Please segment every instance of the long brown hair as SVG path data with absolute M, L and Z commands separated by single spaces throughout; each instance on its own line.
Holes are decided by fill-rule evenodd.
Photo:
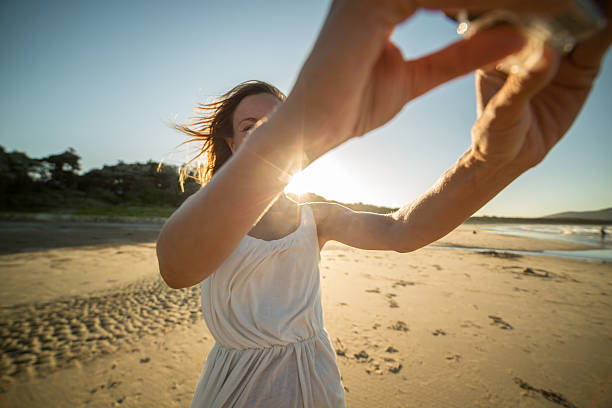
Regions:
M 193 142 L 201 144 L 198 154 L 179 169 L 179 182 L 184 192 L 184 181 L 189 177 L 193 178 L 202 186 L 207 183 L 210 179 L 230 157 L 232 153 L 225 138 L 233 138 L 233 115 L 236 108 L 243 98 L 250 95 L 267 93 L 276 97 L 282 102 L 287 98 L 281 91 L 271 84 L 262 81 L 250 80 L 239 84 L 211 103 L 196 105 L 195 109 L 198 115 L 192 119 L 191 123 L 185 125 L 173 124 L 173 128 L 191 137 L 180 145 Z M 203 160 L 194 166 L 192 163 L 202 156 Z

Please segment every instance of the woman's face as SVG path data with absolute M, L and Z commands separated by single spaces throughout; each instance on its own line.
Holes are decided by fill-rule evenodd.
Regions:
M 267 93 L 261 93 L 247 96 L 242 99 L 234 111 L 233 120 L 233 138 L 225 138 L 233 153 L 240 147 L 245 140 L 247 135 L 253 130 L 258 121 L 268 116 L 282 103 L 279 99 L 272 95 Z

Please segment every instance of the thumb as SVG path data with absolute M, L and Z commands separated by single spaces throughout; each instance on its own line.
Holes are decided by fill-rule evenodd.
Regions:
M 602 30 L 590 38 L 582 42 L 577 44 L 573 51 L 570 53 L 569 58 L 574 65 L 581 68 L 589 68 L 598 69 L 605 54 L 612 43 L 612 0 L 601 0 L 599 3 L 607 19 L 607 24 Z
M 531 66 L 526 66 L 524 70 L 509 75 L 501 87 L 490 99 L 479 116 L 472 129 L 472 140 L 474 152 L 484 159 L 505 160 L 513 159 L 519 152 L 530 128 L 534 125 L 534 112 L 531 108 L 531 101 L 554 77 L 558 69 L 560 56 L 550 48 L 542 46 L 539 58 L 534 59 Z
M 541 90 L 548 85 L 556 74 L 559 66 L 560 58 L 559 54 L 550 48 L 542 45 L 539 50 L 533 51 L 541 55 L 534 55 L 530 62 L 518 72 L 509 74 L 501 87 L 494 95 L 490 96 L 490 100 L 485 104 L 483 115 L 487 115 L 495 117 L 495 128 L 509 128 L 513 126 L 528 106 L 531 99 Z

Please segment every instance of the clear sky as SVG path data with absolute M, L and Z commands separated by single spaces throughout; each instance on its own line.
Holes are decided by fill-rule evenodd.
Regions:
M 74 147 L 82 158 L 83 170 L 123 161 L 163 160 L 174 164 L 187 158 L 173 148 L 185 139 L 166 125 L 170 120 L 185 121 L 193 115 L 193 106 L 220 94 L 246 79 L 267 80 L 288 93 L 315 39 L 327 11 L 329 1 L 152 1 L 65 1 L 41 2 L 11 0 L 0 3 L 0 144 L 8 150 L 20 150 L 35 158 Z M 426 191 L 445 170 L 468 148 L 475 110 L 472 75 L 443 86 L 408 105 L 391 123 L 361 139 L 349 142 L 322 157 L 302 173 L 297 186 L 335 200 L 397 206 L 407 204 Z M 589 210 L 612 207 L 612 59 L 609 53 L 592 95 L 572 129 L 541 165 L 527 172 L 481 210 L 478 215 L 537 216 L 568 210 Z M 420 13 L 398 28 L 393 37 L 407 57 L 421 56 L 457 39 L 454 23 L 435 13 Z

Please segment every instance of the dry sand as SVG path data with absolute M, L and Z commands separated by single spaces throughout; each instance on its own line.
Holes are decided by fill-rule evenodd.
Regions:
M 326 326 L 335 347 L 349 407 L 612 407 L 612 264 L 586 262 L 532 255 L 508 255 L 429 247 L 409 254 L 357 250 L 335 242 L 326 244 L 321 259 L 322 295 Z M 0 345 L 0 407 L 137 407 L 187 407 L 205 359 L 214 342 L 201 317 L 198 286 L 177 291 L 168 289 L 158 277 L 153 241 L 160 225 L 110 224 L 67 222 L 0 222 Z M 436 245 L 527 250 L 579 248 L 571 244 L 482 233 L 483 226 L 462 226 Z

